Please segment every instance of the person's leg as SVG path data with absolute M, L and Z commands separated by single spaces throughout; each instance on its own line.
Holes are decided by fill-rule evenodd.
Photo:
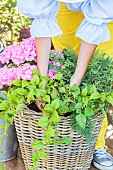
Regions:
M 75 33 L 77 29 L 83 18 L 83 15 L 81 13 L 73 12 L 66 8 L 64 4 L 62 2 L 60 10 L 57 16 L 57 19 L 60 26 L 63 31 L 63 35 L 60 37 L 55 37 L 52 39 L 53 43 L 55 49 L 61 49 L 61 50 L 67 47 L 67 45 L 70 45 L 78 54 L 79 49 L 79 45 L 81 42 L 81 40 L 75 37 Z M 99 154 L 98 154 L 97 150 L 100 151 L 99 147 L 100 148 L 104 148 L 105 146 L 105 141 L 104 137 L 106 132 L 107 126 L 107 118 L 104 119 L 106 120 L 104 120 L 100 131 L 98 141 L 97 139 L 96 149 L 95 151 L 94 158 L 96 157 L 95 155 L 98 155 L 97 159 L 98 159 L 99 158 Z M 113 46 L 112 48 L 113 40 L 113 29 L 111 25 L 109 24 L 110 28 L 111 26 L 110 32 L 111 30 L 112 36 L 111 41 L 103 44 L 103 45 L 99 46 L 100 49 L 107 51 L 105 52 L 110 52 L 110 54 L 113 54 Z M 104 149 L 104 164 L 105 163 L 106 165 L 106 159 L 110 156 L 107 154 L 105 154 L 106 153 Z M 108 168 L 107 166 L 106 170 L 109 170 L 109 166 Z M 113 170 L 113 164 L 110 168 L 112 168 Z M 102 151 L 100 154 L 101 155 Z M 99 165 L 100 163 L 99 161 Z M 104 170 L 103 168 L 102 170 Z M 105 44 L 105 47 L 104 45 Z M 103 165 L 103 162 L 102 163 Z M 99 160 L 100 161 L 100 159 Z

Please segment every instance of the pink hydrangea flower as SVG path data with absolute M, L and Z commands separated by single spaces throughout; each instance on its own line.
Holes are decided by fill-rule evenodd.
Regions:
M 36 53 L 36 47 L 34 38 L 29 38 L 25 40 L 18 46 L 16 46 L 12 45 L 6 48 L 0 55 L 0 60 L 2 64 L 9 64 L 10 62 L 18 66 L 27 61 L 35 61 L 35 63 L 37 58 Z
M 49 63 L 54 65 L 60 68 L 61 66 L 61 64 L 59 62 L 49 61 Z
M 2 68 L 0 68 L 0 89 L 2 89 L 4 85 L 12 86 L 11 85 L 11 81 L 17 79 L 31 80 L 33 76 L 32 70 L 35 69 L 37 69 L 36 62 L 37 61 L 36 50 L 35 38 L 29 37 L 31 38 L 26 39 L 19 44 L 21 45 L 16 46 L 12 45 L 6 48 L 5 49 L 0 55 L 0 62 L 6 65 Z M 51 79 L 55 79 L 54 78 L 56 74 L 54 69 L 50 69 L 52 70 L 48 70 L 48 75 Z M 57 50 L 58 51 L 52 50 L 51 54 L 55 55 L 56 57 L 61 56 L 63 57 L 63 55 L 61 51 Z M 49 61 L 49 63 L 54 65 L 60 68 L 61 66 L 61 64 L 59 62 Z M 9 66 L 7 65 L 11 63 L 12 66 Z
M 64 56 L 61 50 L 51 50 L 51 56 L 52 54 L 56 56 L 54 57 L 60 57 L 64 58 Z
M 52 70 L 48 70 L 48 76 L 52 79 L 54 79 L 56 74 L 54 69 L 50 69 Z

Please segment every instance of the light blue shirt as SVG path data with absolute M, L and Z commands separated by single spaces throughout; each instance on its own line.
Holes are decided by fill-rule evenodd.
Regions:
M 79 27 L 76 33 L 76 37 L 78 37 L 87 42 L 91 44 L 101 44 L 101 43 L 109 40 L 110 38 L 110 34 L 106 24 L 112 21 L 113 21 L 113 0 L 85 0 L 84 2 L 70 3 L 65 3 L 65 4 L 70 10 L 77 11 L 81 11 L 85 17 Z M 18 7 L 20 11 L 23 15 L 29 16 L 30 18 L 34 18 L 34 20 L 31 26 L 31 35 L 34 37 L 49 37 L 58 36 L 62 34 L 62 31 L 59 26 L 56 19 L 56 16 L 60 7 L 60 2 L 56 0 L 17 0 L 18 2 Z M 76 21 L 77 20 L 73 21 L 76 25 Z

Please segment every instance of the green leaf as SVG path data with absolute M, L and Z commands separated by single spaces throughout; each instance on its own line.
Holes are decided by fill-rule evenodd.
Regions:
M 36 153 L 33 153 L 32 157 L 33 163 L 33 170 L 36 169 L 37 169 L 37 165 L 38 161 L 40 158 L 38 154 L 38 152 L 34 152 Z M 31 170 L 32 170 L 32 169 L 31 168 Z
M 107 95 L 106 92 L 102 92 L 101 94 L 100 92 L 100 98 L 102 102 L 105 102 L 106 96 Z
M 16 97 L 15 100 L 17 103 L 22 103 L 24 101 L 24 97 Z
M 3 164 L 4 165 L 1 164 L 0 166 L 1 170 L 5 170 L 5 165 Z M 1 154 L 1 153 L 0 152 L 0 154 Z
M 88 107 L 87 108 L 86 106 L 85 111 L 84 113 L 86 117 L 87 115 L 87 117 L 90 116 L 94 115 L 94 112 L 92 108 Z
M 52 115 L 51 118 L 52 121 L 56 123 L 59 123 L 61 121 L 60 116 L 59 116 L 57 111 L 55 110 Z
M 19 85 L 20 87 L 22 83 L 21 80 L 17 79 L 19 80 L 15 80 L 11 81 L 11 84 L 19 87 Z
M 36 85 L 40 84 L 39 83 L 39 76 L 36 75 L 35 74 L 31 80 L 31 84 Z
M 46 135 L 50 137 L 52 137 L 56 136 L 55 132 L 57 131 L 55 130 L 54 129 L 53 127 L 49 125 L 46 131 Z
M 50 105 L 52 104 L 46 104 L 44 108 L 45 111 L 51 111 L 52 113 L 53 109 L 52 106 Z
M 39 76 L 40 76 L 40 72 L 37 70 L 32 70 L 33 74 Z
M 66 88 L 64 87 L 60 87 L 59 90 L 60 93 L 66 93 Z
M 94 99 L 99 99 L 100 97 L 100 96 L 98 92 L 93 92 L 95 93 L 92 93 L 89 99 L 89 100 Z
M 52 101 L 52 107 L 56 110 L 59 106 L 59 98 L 55 99 Z
M 38 90 L 36 86 L 37 85 L 31 84 L 30 84 L 28 88 L 29 88 L 29 91 L 33 91 Z
M 75 105 L 75 103 L 71 103 L 69 107 L 69 112 L 75 111 L 76 110 Z
M 56 81 L 54 84 L 54 87 L 58 87 L 59 85 L 58 81 L 57 83 Z
M 21 88 L 18 88 L 15 90 L 16 94 L 20 95 L 24 95 L 28 93 L 27 92 L 25 89 Z
M 36 89 L 33 93 L 36 97 L 36 98 L 40 99 L 41 95 L 41 93 L 40 89 Z
M 106 99 L 106 101 L 112 105 L 113 105 L 113 97 L 111 96 L 107 96 Z
M 29 166 L 28 169 L 29 170 L 34 170 L 34 167 L 33 166 Z M 37 168 L 37 167 L 36 166 L 36 168 Z
M 24 109 L 26 106 L 25 104 L 18 104 L 16 108 L 16 111 L 17 113 Z
M 43 101 L 45 101 L 49 103 L 50 103 L 50 96 L 49 95 L 45 95 L 43 98 Z
M 76 123 L 75 130 L 73 127 L 73 131 L 74 129 L 78 134 L 82 134 L 82 130 L 84 130 L 77 124 Z
M 46 95 L 47 94 L 46 90 L 41 89 L 37 89 L 40 91 L 40 96 L 42 96 L 42 97 Z
M 75 84 L 69 88 L 74 91 L 76 90 L 80 90 L 78 86 Z
M 60 115 L 67 113 L 68 113 L 69 109 L 67 105 L 65 103 L 64 105 L 60 105 L 59 110 Z
M 10 106 L 8 101 L 6 100 L 5 100 L 1 102 L 0 105 L 0 111 L 7 110 Z
M 81 109 L 82 107 L 82 103 L 77 103 L 75 106 L 76 109 Z
M 68 137 L 64 136 L 66 137 L 64 137 L 61 139 L 63 143 L 67 144 L 65 145 L 70 145 L 72 142 L 72 140 Z
M 47 80 L 43 80 L 39 85 L 39 88 L 44 89 L 45 89 L 47 82 Z
M 9 103 L 12 103 L 14 99 L 13 95 L 8 91 L 7 95 L 7 99 Z
M 59 74 L 61 73 L 57 74 L 56 73 L 55 79 L 57 80 L 61 80 L 63 75 L 64 74 Z
M 41 117 L 38 121 L 38 126 L 43 127 L 47 127 L 49 123 L 49 119 L 46 117 Z
M 8 112 L 11 116 L 12 115 L 16 114 L 16 110 L 12 109 L 14 110 L 8 110 Z
M 39 159 L 43 159 L 47 160 L 47 156 L 44 149 L 40 149 L 42 150 L 38 151 L 38 155 Z
M 29 86 L 29 82 L 26 80 L 22 80 L 22 88 L 27 87 Z
M 88 105 L 88 101 L 89 101 L 88 97 L 82 97 L 82 101 L 85 107 L 86 106 Z
M 80 91 L 73 91 L 75 92 L 71 92 L 71 93 L 75 99 L 80 93 Z
M 86 96 L 88 91 L 87 87 L 83 89 L 82 92 L 82 96 L 86 97 L 84 96 Z
M 34 101 L 37 99 L 35 99 L 33 90 L 29 92 L 27 96 L 27 103 L 31 103 L 29 102 Z
M 59 96 L 55 93 L 52 93 L 50 94 L 52 99 L 57 99 L 58 97 Z
M 56 147 L 60 144 L 62 143 L 62 141 L 57 139 L 55 140 L 54 138 L 54 142 L 53 140 L 54 144 L 55 148 Z
M 96 91 L 96 87 L 93 85 L 93 87 L 92 85 L 88 91 L 88 94 L 91 94 Z
M 32 143 L 32 148 L 38 150 L 42 149 L 43 145 L 41 141 L 37 140 Z
M 46 145 L 54 143 L 53 142 L 52 138 L 51 138 L 47 136 L 43 138 L 42 141 L 43 145 Z
M 83 129 L 85 129 L 86 125 L 86 117 L 82 114 L 80 114 L 76 116 L 76 120 L 78 125 Z
M 36 97 L 36 98 L 41 99 L 39 98 L 44 96 L 47 95 L 47 90 L 40 89 L 36 89 L 35 88 L 34 93 Z
M 5 125 L 0 125 L 0 128 L 1 130 L 5 130 L 5 128 L 6 130 Z

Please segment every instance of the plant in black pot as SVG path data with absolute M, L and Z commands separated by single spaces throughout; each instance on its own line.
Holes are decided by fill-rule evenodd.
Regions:
M 113 104 L 113 94 L 112 90 L 113 76 L 113 63 L 111 59 L 104 54 L 97 52 L 91 61 L 83 81 L 80 87 L 76 85 L 70 87 L 69 80 L 75 69 L 77 57 L 71 49 L 60 51 L 51 51 L 49 65 L 48 76 L 41 76 L 36 66 L 36 55 L 35 42 L 33 38 L 29 38 L 22 42 L 20 46 L 10 47 L 5 50 L 0 57 L 1 63 L 7 62 L 7 65 L 0 70 L 3 76 L 1 78 L 1 89 L 4 85 L 8 85 L 8 89 L 2 92 L 7 96 L 7 100 L 1 101 L 0 105 L 0 109 L 2 112 L 1 117 L 7 117 L 7 122 L 9 123 L 15 120 L 15 124 L 17 132 L 19 143 L 26 168 L 31 170 L 40 169 L 88 169 L 92 160 L 95 145 L 101 124 L 103 118 L 106 114 L 107 105 Z M 29 108 L 31 104 L 37 100 L 41 100 L 40 105 L 43 111 L 34 111 Z M 103 63 L 109 64 L 109 70 L 105 70 Z M 96 65 L 101 72 L 95 72 Z M 8 59 L 6 56 L 10 54 Z M 92 80 L 88 77 L 94 78 Z M 6 116 L 10 114 L 10 116 Z

